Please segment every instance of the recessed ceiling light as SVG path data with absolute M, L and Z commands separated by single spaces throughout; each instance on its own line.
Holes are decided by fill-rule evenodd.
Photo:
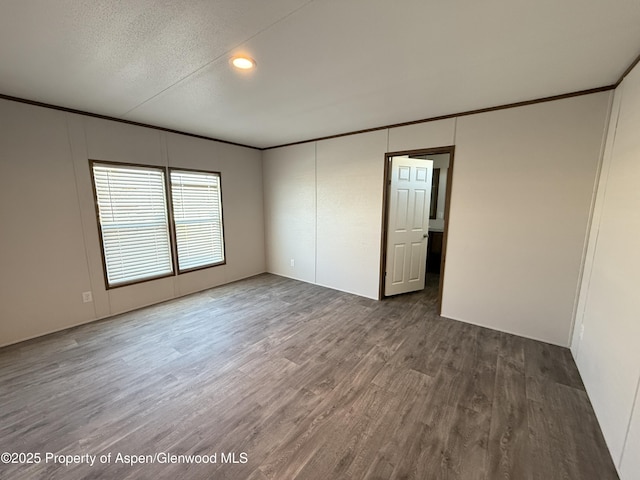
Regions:
M 231 59 L 231 63 L 237 68 L 245 70 L 254 68 L 256 64 L 252 58 L 245 56 L 236 56 Z

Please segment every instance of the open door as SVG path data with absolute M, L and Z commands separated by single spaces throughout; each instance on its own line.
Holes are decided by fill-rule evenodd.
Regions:
M 406 156 L 393 156 L 391 162 L 387 227 L 387 244 L 384 285 L 384 296 L 390 296 L 424 289 L 425 283 L 426 255 L 427 251 L 433 165 L 431 160 L 410 158 Z

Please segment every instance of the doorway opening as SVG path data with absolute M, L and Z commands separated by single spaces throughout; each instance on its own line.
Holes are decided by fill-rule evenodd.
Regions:
M 455 146 L 385 153 L 384 186 L 379 299 L 399 294 L 437 289 L 437 313 L 441 313 L 446 257 L 446 251 L 453 169 Z

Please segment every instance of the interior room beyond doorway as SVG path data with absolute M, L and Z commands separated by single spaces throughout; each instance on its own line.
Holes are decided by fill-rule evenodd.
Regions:
M 381 293 L 380 298 L 429 288 L 438 290 L 438 313 L 441 307 L 445 258 L 449 203 L 452 176 L 454 147 L 418 151 L 390 153 L 386 155 L 383 250 L 382 254 L 381 285 Z

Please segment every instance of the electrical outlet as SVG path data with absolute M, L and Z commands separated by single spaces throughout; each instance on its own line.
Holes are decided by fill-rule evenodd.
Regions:
M 580 340 L 582 340 L 584 333 L 584 328 L 585 330 L 584 324 L 582 324 L 580 330 Z
M 290 265 L 291 267 L 295 267 L 295 260 L 293 259 L 290 260 Z
M 88 303 L 92 302 L 92 291 L 82 292 L 82 298 L 84 303 Z

